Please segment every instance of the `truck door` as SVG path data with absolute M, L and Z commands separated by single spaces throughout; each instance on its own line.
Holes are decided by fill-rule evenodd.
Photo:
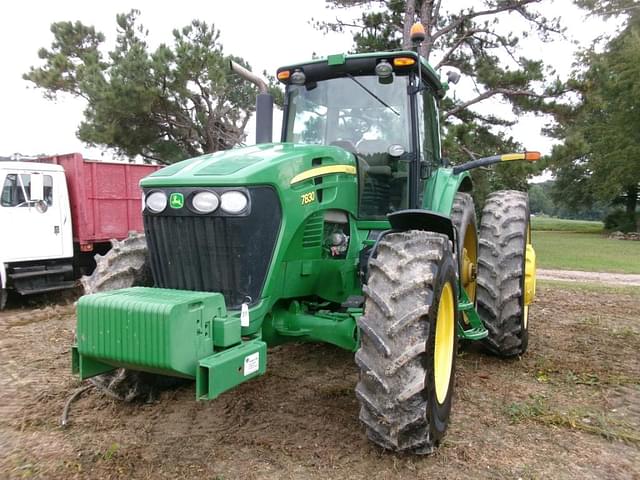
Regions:
M 65 237 L 65 220 L 70 223 L 64 211 L 67 207 L 63 201 L 66 195 L 60 195 L 64 178 L 62 172 L 30 172 L 17 170 L 6 174 L 0 196 L 0 215 L 3 225 L 0 242 L 3 261 L 22 261 L 63 257 L 65 252 L 64 243 L 72 241 Z M 30 201 L 32 180 L 34 174 L 42 177 L 34 180 L 34 184 L 42 185 L 42 200 L 38 202 Z

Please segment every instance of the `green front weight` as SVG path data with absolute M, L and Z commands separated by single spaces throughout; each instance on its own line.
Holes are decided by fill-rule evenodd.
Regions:
M 73 365 L 83 379 L 120 367 L 139 371 L 190 378 L 195 378 L 199 360 L 213 354 L 217 350 L 241 344 L 240 319 L 228 317 L 223 296 L 219 293 L 200 292 L 137 287 L 84 296 L 78 301 L 77 344 L 73 354 Z

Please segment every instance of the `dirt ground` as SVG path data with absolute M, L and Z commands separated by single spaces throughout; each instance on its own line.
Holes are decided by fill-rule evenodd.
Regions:
M 624 274 L 601 272 L 575 271 L 570 270 L 546 269 L 537 269 L 537 279 L 543 280 L 571 281 L 613 285 L 640 286 L 640 274 Z
M 598 292 L 567 290 L 542 286 L 530 318 L 531 343 L 527 355 L 505 362 L 472 349 L 461 350 L 457 365 L 456 396 L 450 430 L 438 453 L 427 458 L 386 453 L 368 442 L 357 420 L 358 406 L 353 391 L 358 376 L 352 354 L 324 345 L 289 345 L 270 350 L 267 374 L 209 402 L 195 402 L 193 385 L 163 394 L 155 403 L 120 404 L 91 389 L 84 393 L 72 407 L 69 426 L 63 430 L 58 423 L 65 399 L 81 384 L 71 376 L 69 351 L 73 338 L 74 308 L 68 299 L 51 306 L 15 307 L 0 313 L 0 478 L 154 478 L 251 479 L 376 478 L 489 478 L 493 479 L 538 478 L 640 478 L 640 300 L 640 290 Z

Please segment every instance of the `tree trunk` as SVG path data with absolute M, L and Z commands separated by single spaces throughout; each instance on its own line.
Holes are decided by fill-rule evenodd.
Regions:
M 638 194 L 638 184 L 626 187 L 626 212 L 631 216 L 635 215 L 637 206 Z
M 640 231 L 640 223 L 636 216 L 636 212 L 638 200 L 638 195 L 639 191 L 638 184 L 633 185 L 626 187 L 626 203 L 625 201 L 626 212 L 629 217 L 633 222 L 635 231 Z

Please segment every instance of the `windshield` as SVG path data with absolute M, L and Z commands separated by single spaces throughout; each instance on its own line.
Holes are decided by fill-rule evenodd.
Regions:
M 287 129 L 284 140 L 288 142 L 311 144 L 324 144 L 329 145 L 336 141 L 349 142 L 356 148 L 361 147 L 368 152 L 373 150 L 386 151 L 390 144 L 400 144 L 407 150 L 409 146 L 408 105 L 407 85 L 408 77 L 396 77 L 392 83 L 382 85 L 376 76 L 361 76 L 356 78 L 344 77 L 317 82 L 311 86 L 302 86 L 290 85 L 288 91 L 289 101 Z M 385 142 L 387 148 L 381 149 L 371 145 L 373 141 L 378 141 L 380 148 Z
M 387 213 L 407 207 L 408 164 L 389 155 L 390 145 L 401 146 L 404 151 L 410 151 L 411 138 L 409 97 L 407 93 L 409 78 L 405 76 L 396 76 L 391 83 L 381 83 L 376 75 L 354 77 L 348 76 L 315 82 L 304 86 L 290 85 L 287 91 L 288 100 L 287 121 L 284 141 L 307 144 L 336 145 L 356 154 L 360 179 L 360 215 L 371 218 L 383 218 Z

